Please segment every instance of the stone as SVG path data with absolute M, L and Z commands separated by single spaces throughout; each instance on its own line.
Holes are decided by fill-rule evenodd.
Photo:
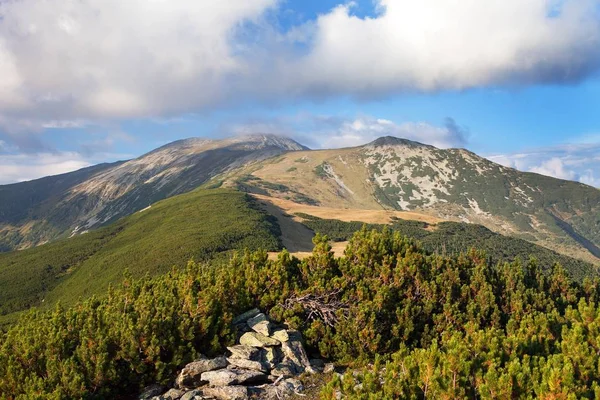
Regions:
M 272 329 L 272 325 L 269 321 L 267 317 L 264 313 L 260 313 L 254 317 L 247 320 L 247 325 L 254 331 L 263 335 L 268 336 L 271 334 Z
M 280 377 L 280 376 L 287 377 L 291 377 L 296 375 L 296 369 L 294 365 L 288 360 L 285 361 L 280 363 L 275 366 L 271 371 L 271 375 L 273 376 Z
M 262 347 L 277 346 L 282 343 L 278 341 L 262 334 L 255 332 L 248 332 L 241 336 L 240 341 L 239 339 L 240 344 L 255 347 Z
M 283 352 L 286 357 L 292 361 L 296 365 L 301 367 L 308 372 L 313 373 L 317 372 L 312 367 L 302 344 L 300 341 L 290 341 L 286 342 L 283 342 L 281 347 Z
M 237 345 L 231 346 L 226 348 L 231 352 L 231 356 L 228 358 L 234 358 L 251 360 L 255 361 L 259 361 L 261 357 L 261 353 L 259 349 L 255 347 L 244 345 Z
M 259 361 L 255 361 L 246 359 L 236 358 L 228 358 L 229 364 L 240 368 L 245 369 L 254 370 L 264 372 L 268 372 L 269 367 L 263 363 Z
M 325 362 L 321 359 L 310 359 L 309 362 L 311 366 L 312 367 L 316 370 L 319 371 L 323 371 L 325 366 Z
M 298 393 L 304 390 L 304 387 L 301 381 L 297 379 L 293 378 L 289 378 L 280 382 L 278 386 L 283 389 L 283 391 L 288 393 L 289 394 L 294 393 Z
M 278 347 L 269 347 L 263 349 L 261 353 L 261 360 L 268 365 L 271 369 L 282 360 L 282 356 L 281 351 Z
M 269 336 L 281 342 L 285 342 L 289 340 L 290 339 L 289 336 L 288 332 L 284 329 L 280 329 L 275 331 Z
M 196 390 L 189 391 L 184 394 L 180 399 L 181 400 L 194 400 L 201 399 L 203 398 L 203 394 L 201 390 L 196 389 Z
M 159 396 L 159 400 L 179 400 L 185 393 L 184 391 L 176 389 L 170 389 L 170 390 L 163 394 Z
M 224 357 L 218 357 L 213 359 L 201 359 L 186 365 L 176 379 L 175 387 L 180 388 L 185 388 L 192 389 L 200 386 L 203 382 L 201 378 L 201 375 L 206 372 L 224 368 L 228 365 L 227 359 Z
M 234 325 L 242 323 L 246 323 L 245 322 L 261 313 L 259 309 L 255 308 L 250 310 L 234 318 L 232 322 Z
M 328 374 L 333 373 L 335 370 L 335 365 L 332 363 L 326 363 L 323 370 L 323 373 Z
M 159 395 L 164 392 L 165 388 L 164 386 L 158 384 L 154 384 L 148 386 L 144 388 L 138 398 L 138 400 L 147 400 L 151 399 L 151 398 Z
M 219 386 L 238 385 L 249 383 L 262 382 L 267 380 L 267 375 L 259 371 L 242 369 L 224 369 L 220 370 L 202 373 L 201 380 L 209 383 L 209 385 L 215 387 Z
M 204 396 L 208 396 L 214 398 L 218 400 L 245 400 L 249 399 L 247 387 L 243 386 L 220 386 L 218 387 L 211 387 L 203 388 L 202 392 Z

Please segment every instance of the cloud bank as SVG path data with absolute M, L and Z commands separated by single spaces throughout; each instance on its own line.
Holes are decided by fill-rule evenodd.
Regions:
M 582 143 L 535 149 L 526 152 L 502 155 L 494 155 L 487 157 L 492 161 L 523 171 L 533 172 L 562 179 L 577 181 L 592 186 L 600 188 L 600 142 Z
M 335 96 L 381 97 L 406 92 L 463 89 L 486 86 L 574 82 L 585 78 L 598 69 L 600 54 L 599 0 L 378 0 L 376 17 L 359 18 L 353 15 L 351 5 L 341 5 L 307 23 L 282 29 L 268 16 L 277 15 L 278 0 L 78 0 L 14 0 L 0 3 L 0 111 L 15 122 L 34 117 L 46 122 L 96 118 L 130 118 L 198 112 L 240 101 L 285 101 L 300 97 Z

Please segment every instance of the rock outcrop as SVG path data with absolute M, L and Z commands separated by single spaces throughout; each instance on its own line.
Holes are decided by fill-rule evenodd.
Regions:
M 210 359 L 201 355 L 197 360 L 186 365 L 176 377 L 174 387 L 168 390 L 158 385 L 148 386 L 140 396 L 139 400 L 180 400 L 221 399 L 245 400 L 251 398 L 271 400 L 284 398 L 303 390 L 303 384 L 297 377 L 304 372 L 313 373 L 324 370 L 325 365 L 322 360 L 310 360 L 304 348 L 300 333 L 275 324 L 263 313 L 257 309 L 253 309 L 235 318 L 233 322 L 239 333 L 238 344 L 227 348 L 230 354 Z

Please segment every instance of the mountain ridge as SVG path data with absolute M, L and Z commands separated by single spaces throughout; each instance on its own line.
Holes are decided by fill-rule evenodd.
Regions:
M 439 149 L 433 146 L 393 136 L 384 136 L 362 146 L 330 150 L 312 150 L 288 138 L 274 135 L 256 134 L 223 139 L 189 138 L 167 144 L 137 158 L 103 168 L 42 199 L 48 215 L 41 215 L 39 203 L 27 209 L 27 202 L 14 201 L 8 206 L 0 207 L 0 249 L 25 248 L 99 227 L 147 207 L 156 201 L 200 187 L 231 187 L 244 191 L 315 205 L 363 209 L 383 209 L 414 211 L 451 221 L 470 222 L 483 225 L 495 232 L 517 237 L 596 264 L 600 263 L 600 191 L 587 185 L 519 171 L 497 164 L 466 149 Z M 9 221 L 1 218 L 2 210 L 10 207 L 20 210 L 21 220 Z M 0 186 L 0 193 L 17 187 Z

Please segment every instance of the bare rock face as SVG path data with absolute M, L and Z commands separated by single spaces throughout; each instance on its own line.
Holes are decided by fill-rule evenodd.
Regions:
M 201 375 L 206 372 L 224 368 L 228 365 L 227 359 L 224 357 L 219 357 L 212 359 L 207 359 L 205 358 L 191 363 L 185 366 L 176 379 L 176 387 L 181 388 L 186 388 L 191 389 L 200 386 L 202 383 Z
M 261 314 L 260 310 L 256 308 L 249 310 L 238 316 L 233 319 L 232 323 L 235 325 L 246 322 L 251 318 L 255 317 L 259 314 Z
M 296 365 L 311 373 L 315 373 L 316 372 L 311 365 L 306 352 L 302 344 L 300 334 L 297 332 L 289 331 L 290 339 L 289 341 L 283 342 L 281 347 L 285 357 L 292 361 Z
M 240 344 L 255 347 L 263 347 L 278 346 L 282 343 L 277 340 L 256 332 L 248 332 L 241 336 L 240 340 Z
M 209 397 L 214 398 L 218 400 L 246 400 L 249 398 L 247 386 L 231 386 L 209 387 L 202 390 L 203 395 Z
M 277 329 L 279 330 L 275 330 L 272 334 L 271 337 L 281 342 L 285 342 L 289 340 L 290 340 L 290 338 L 288 332 L 284 329 Z

